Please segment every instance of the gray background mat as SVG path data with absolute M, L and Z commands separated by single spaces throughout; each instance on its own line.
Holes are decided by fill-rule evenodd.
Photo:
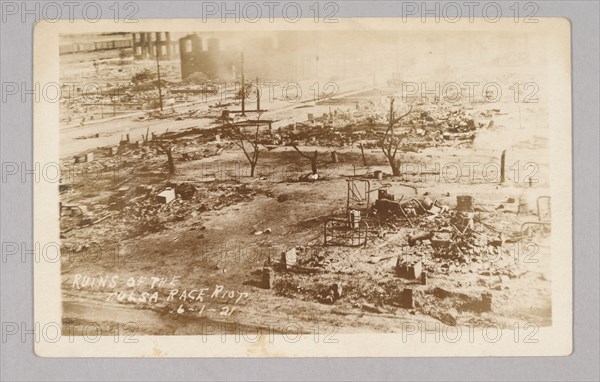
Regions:
M 1 359 L 1 379 L 6 381 L 21 380 L 281 380 L 505 380 L 599 380 L 599 237 L 599 110 L 599 1 L 554 1 L 519 2 L 520 18 L 531 12 L 537 17 L 551 16 L 569 18 L 572 24 L 574 244 L 574 352 L 570 357 L 544 358 L 538 357 L 516 358 L 305 359 L 53 359 L 36 357 L 33 352 L 34 336 L 30 334 L 7 336 L 4 330 L 15 323 L 23 334 L 33 328 L 32 273 L 33 265 L 30 251 L 33 247 L 32 176 L 27 174 L 23 182 L 15 176 L 1 181 L 1 240 L 3 247 L 1 266 L 0 305 L 2 328 Z M 32 96 L 26 92 L 32 88 L 32 56 L 34 17 L 56 18 L 59 9 L 63 18 L 95 18 L 99 9 L 103 18 L 114 18 L 116 7 L 120 10 L 115 29 L 127 14 L 135 18 L 202 18 L 202 1 L 130 1 L 116 2 L 111 0 L 94 2 L 66 1 L 1 1 L 0 40 L 1 57 L 0 78 L 3 86 L 1 109 L 1 161 L 18 163 L 25 170 L 32 170 Z M 425 9 L 444 9 L 445 2 L 369 1 L 350 1 L 320 1 L 320 7 L 333 2 L 337 17 L 401 16 L 410 4 L 418 7 L 416 17 L 425 16 Z M 515 1 L 478 2 L 452 2 L 463 10 L 463 18 L 468 16 L 468 6 L 476 6 L 475 16 L 481 16 L 481 9 L 490 3 L 508 17 L 513 17 Z M 17 256 L 5 258 L 5 243 L 18 243 L 24 262 Z M 20 83 L 19 96 L 5 97 L 5 83 Z M 310 8 L 316 1 L 296 1 L 305 16 L 312 17 Z M 258 6 L 265 9 L 265 2 L 257 1 Z

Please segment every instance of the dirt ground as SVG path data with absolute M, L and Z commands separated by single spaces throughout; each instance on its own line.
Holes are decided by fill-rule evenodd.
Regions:
M 383 238 L 370 237 L 367 248 L 323 246 L 323 223 L 328 216 L 344 216 L 347 199 L 347 179 L 355 174 L 370 177 L 373 190 L 389 184 L 388 191 L 398 196 L 421 198 L 424 193 L 453 208 L 458 194 L 471 194 L 486 210 L 478 213 L 482 219 L 506 232 L 515 233 L 522 222 L 538 220 L 533 214 L 517 215 L 516 204 L 505 203 L 509 197 L 525 195 L 532 200 L 544 191 L 540 186 L 530 187 L 522 182 L 503 186 L 467 177 L 453 183 L 432 179 L 372 179 L 374 170 L 389 171 L 377 149 L 368 153 L 369 160 L 380 165 L 361 167 L 360 152 L 357 148 L 338 149 L 340 164 L 323 166 L 323 179 L 313 182 L 298 182 L 295 175 L 308 172 L 308 162 L 288 146 L 262 153 L 258 177 L 236 176 L 237 167 L 245 165 L 240 149 L 230 147 L 217 156 L 177 164 L 177 173 L 171 177 L 164 173 L 139 174 L 126 184 L 133 189 L 139 184 L 191 183 L 199 190 L 192 200 L 178 199 L 170 203 L 167 221 L 155 232 L 131 232 L 131 220 L 112 216 L 100 223 L 63 233 L 69 261 L 63 261 L 64 323 L 102 322 L 109 327 L 134 320 L 141 333 L 193 334 L 203 330 L 202 322 L 233 322 L 252 327 L 263 327 L 265 322 L 295 322 L 308 329 L 313 322 L 335 325 L 343 332 L 399 331 L 403 322 L 441 322 L 448 325 L 471 324 L 478 326 L 493 324 L 508 327 L 516 323 L 551 324 L 551 289 L 549 240 L 540 235 L 535 237 L 535 251 L 527 246 L 526 241 L 505 244 L 503 255 L 490 261 L 473 262 L 467 267 L 449 266 L 447 260 L 425 257 L 424 266 L 430 270 L 426 286 L 397 277 L 394 272 L 397 257 L 407 250 L 406 237 L 419 231 L 400 221 L 398 231 Z M 143 302 L 137 297 L 107 300 L 107 288 L 73 288 L 77 274 L 94 277 L 118 275 L 119 280 L 179 277 L 176 286 L 162 289 L 157 303 Z M 499 152 L 477 148 L 477 140 L 472 148 L 426 150 L 405 155 L 405 162 L 446 163 L 468 160 L 483 163 L 498 162 Z M 276 269 L 273 289 L 265 289 L 260 286 L 263 263 L 278 260 L 281 253 L 292 248 L 298 249 L 298 263 L 309 265 L 306 269 Z M 91 204 L 110 196 L 114 187 L 86 184 L 63 199 L 64 203 Z M 194 300 L 185 297 L 166 301 L 165 297 L 174 289 L 185 291 L 204 288 L 214 291 L 218 284 L 235 292 L 234 298 Z M 482 293 L 492 293 L 493 311 L 478 313 L 462 307 L 479 298 Z M 330 284 L 343 285 L 343 292 L 339 300 L 330 305 L 319 302 L 319 293 Z M 396 303 L 398 295 L 406 287 L 414 288 L 415 308 L 405 310 Z M 519 155 L 530 160 L 539 154 L 540 175 L 547 169 L 538 151 L 514 149 L 513 160 Z M 203 306 L 217 309 L 215 313 L 198 315 Z M 132 288 L 120 285 L 115 290 L 128 293 Z M 135 293 L 150 289 L 143 281 Z M 236 293 L 249 293 L 238 302 Z M 436 287 L 449 293 L 440 297 Z M 270 233 L 254 234 L 270 228 Z

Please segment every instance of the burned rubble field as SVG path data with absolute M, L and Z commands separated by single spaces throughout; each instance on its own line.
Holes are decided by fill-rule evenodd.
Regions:
M 74 177 L 60 185 L 60 216 L 64 323 L 102 323 L 109 327 L 135 320 L 141 334 L 195 334 L 206 319 L 178 313 L 178 299 L 150 305 L 127 299 L 106 301 L 106 290 L 71 288 L 75 274 L 105 275 L 118 274 L 124 278 L 145 275 L 179 275 L 179 290 L 191 290 L 199 285 L 221 285 L 249 294 L 226 320 L 258 328 L 271 321 L 294 322 L 308 328 L 315 322 L 338 325 L 340 332 L 398 332 L 406 321 L 436 324 L 510 327 L 516 323 L 551 326 L 550 238 L 547 225 L 533 224 L 522 230 L 522 223 L 548 221 L 545 210 L 536 208 L 536 200 L 547 188 L 546 141 L 530 133 L 520 141 L 512 138 L 501 121 L 506 114 L 486 103 L 470 106 L 424 108 L 400 128 L 406 133 L 401 149 L 403 162 L 424 165 L 420 168 L 405 166 L 402 173 L 394 177 L 378 143 L 385 129 L 384 119 L 370 118 L 367 105 L 362 118 L 348 118 L 342 113 L 325 112 L 302 123 L 259 131 L 259 161 L 253 177 L 243 152 L 227 129 L 217 124 L 209 128 L 174 131 L 137 141 L 123 137 L 118 145 L 91 149 L 65 159 Z M 503 185 L 484 177 L 481 172 L 441 174 L 435 163 L 499 163 L 502 150 L 488 148 L 487 141 L 508 135 L 511 163 L 519 159 L 538 163 L 537 184 L 513 179 L 510 171 Z M 317 151 L 318 176 L 311 176 L 311 156 Z M 165 145 L 173 158 L 174 171 L 170 174 Z M 457 119 L 457 123 L 436 124 L 441 117 Z M 354 100 L 340 100 L 353 107 Z

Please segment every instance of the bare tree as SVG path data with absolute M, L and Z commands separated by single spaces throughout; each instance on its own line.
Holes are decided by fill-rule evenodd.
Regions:
M 396 134 L 394 128 L 397 123 L 412 112 L 412 104 L 407 113 L 400 116 L 396 116 L 396 112 L 394 110 L 394 100 L 392 97 L 390 105 L 390 110 L 388 118 L 388 126 L 381 142 L 382 151 L 386 157 L 391 168 L 393 176 L 399 176 L 401 163 L 396 158 L 397 151 L 401 145 L 404 135 Z
M 175 166 L 173 157 L 172 152 L 173 147 L 171 142 L 164 140 L 164 134 L 158 138 L 154 138 L 151 142 L 152 145 L 156 147 L 157 151 L 167 156 L 169 174 L 175 174 Z
M 260 118 L 261 114 L 259 114 L 256 123 L 256 131 L 251 134 L 247 134 L 245 130 L 245 126 L 240 126 L 227 122 L 227 125 L 231 128 L 233 135 L 233 141 L 237 146 L 241 148 L 249 163 L 251 171 L 250 176 L 255 177 L 255 172 L 259 157 L 259 140 Z M 252 149 L 246 149 L 248 144 Z
M 318 167 L 317 162 L 318 156 L 318 152 L 319 151 L 315 150 L 312 156 L 310 156 L 304 153 L 299 150 L 296 144 L 292 144 L 292 147 L 305 158 L 309 160 L 311 163 L 311 167 L 312 175 L 314 175 L 318 174 Z

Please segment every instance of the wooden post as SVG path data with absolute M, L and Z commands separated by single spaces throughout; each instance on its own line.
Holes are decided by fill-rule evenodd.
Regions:
M 506 150 L 503 150 L 501 157 L 501 161 L 500 178 L 501 176 L 500 182 L 502 185 L 505 181 L 505 164 Z
M 256 85 L 257 103 L 257 112 L 260 112 L 260 96 L 259 81 L 257 76 L 256 81 Z
M 159 99 L 160 110 L 163 111 L 163 103 L 162 96 L 161 81 L 160 72 L 159 57 L 160 53 L 159 46 L 159 36 L 161 35 L 156 35 L 156 58 L 157 72 Z
M 245 116 L 245 89 L 244 70 L 244 56 L 242 52 L 241 57 L 241 116 Z

